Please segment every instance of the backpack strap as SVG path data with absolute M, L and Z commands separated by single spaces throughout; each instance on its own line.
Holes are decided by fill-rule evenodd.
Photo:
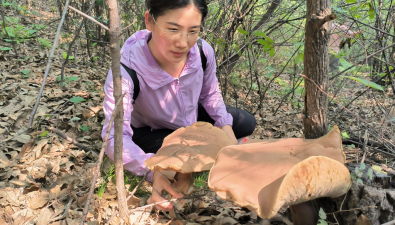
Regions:
M 128 73 L 130 76 L 133 82 L 134 86 L 133 100 L 133 104 L 135 104 L 135 102 L 139 94 L 140 90 L 139 82 L 136 72 L 123 64 L 122 62 L 121 64 Z
M 202 43 L 201 39 L 198 39 L 197 44 L 199 49 L 202 65 L 203 71 L 205 71 L 207 66 L 206 63 L 207 65 L 207 59 L 203 51 L 202 47 Z

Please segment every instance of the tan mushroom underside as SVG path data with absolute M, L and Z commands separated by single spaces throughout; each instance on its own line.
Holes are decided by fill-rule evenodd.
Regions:
M 155 156 L 145 161 L 145 165 L 152 171 L 160 171 L 164 170 L 173 171 L 184 173 L 200 172 L 201 171 L 210 170 L 214 163 L 218 153 L 223 148 L 233 144 L 232 142 L 224 131 L 206 122 L 197 122 L 184 128 L 180 128 L 165 138 L 162 146 L 156 154 Z
M 210 173 L 208 185 L 211 189 L 215 191 L 220 198 L 234 202 L 242 207 L 246 207 L 258 214 L 261 218 L 268 219 L 274 216 L 283 205 L 291 205 L 321 197 L 338 197 L 345 193 L 351 183 L 349 171 L 344 165 L 345 156 L 342 150 L 340 131 L 336 127 L 322 138 L 309 140 L 296 138 L 280 139 L 227 147 L 220 151 L 216 162 Z

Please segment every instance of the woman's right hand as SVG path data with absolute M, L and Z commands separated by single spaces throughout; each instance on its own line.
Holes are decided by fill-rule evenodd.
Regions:
M 152 195 L 147 201 L 148 204 L 160 202 L 167 200 L 163 198 L 161 194 L 163 190 L 165 190 L 169 193 L 175 198 L 180 198 L 184 196 L 180 193 L 179 193 L 171 186 L 171 182 L 169 180 L 166 176 L 159 172 L 154 172 L 153 179 L 153 186 Z M 166 203 L 162 203 L 155 205 L 156 209 L 166 211 L 172 210 L 173 206 L 170 202 L 164 202 Z

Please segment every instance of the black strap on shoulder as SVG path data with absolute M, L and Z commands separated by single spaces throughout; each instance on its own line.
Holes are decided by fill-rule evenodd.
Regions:
M 130 76 L 132 80 L 134 85 L 133 100 L 133 104 L 134 104 L 139 94 L 140 90 L 139 82 L 136 72 L 123 64 L 122 62 L 121 64 L 128 73 Z
M 207 59 L 203 51 L 202 47 L 202 43 L 201 39 L 198 39 L 197 43 L 198 45 L 199 50 L 201 58 L 202 66 L 204 72 L 206 69 Z

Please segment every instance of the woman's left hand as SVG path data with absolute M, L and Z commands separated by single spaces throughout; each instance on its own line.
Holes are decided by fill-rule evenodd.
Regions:
M 236 145 L 238 144 L 238 142 L 233 131 L 232 127 L 229 125 L 224 125 L 221 129 L 226 132 L 226 133 L 231 141 Z

